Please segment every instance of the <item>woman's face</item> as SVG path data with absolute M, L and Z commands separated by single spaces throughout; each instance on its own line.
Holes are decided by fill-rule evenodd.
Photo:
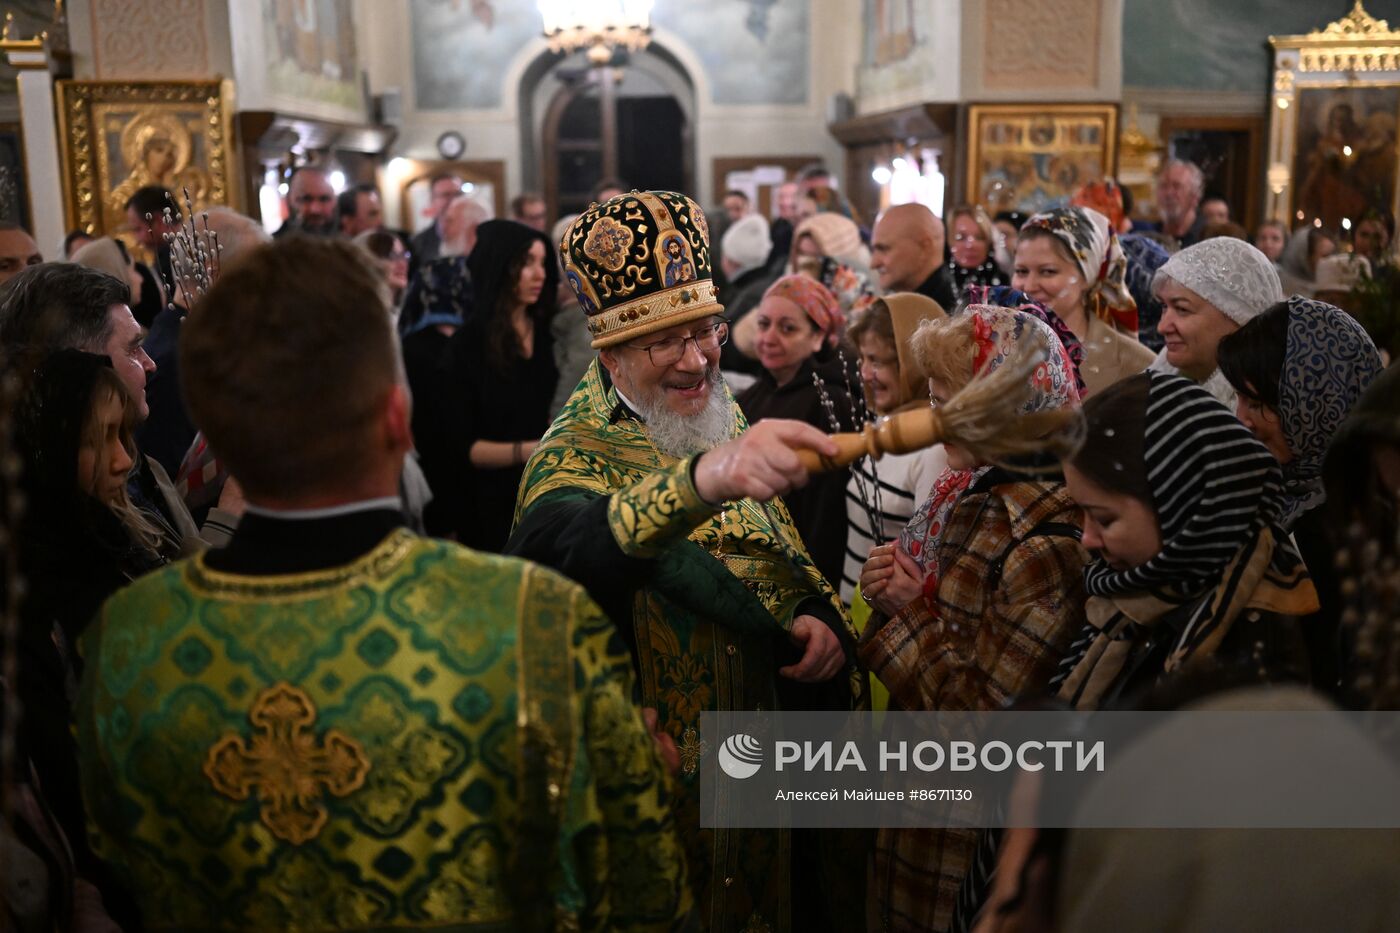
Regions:
M 406 289 L 408 284 L 409 254 L 396 237 L 391 249 L 390 257 L 380 261 L 388 283 L 393 290 L 397 292 Z
M 1151 505 L 1130 495 L 1105 490 L 1068 462 L 1063 462 L 1066 491 L 1083 510 L 1084 520 L 1082 545 L 1115 570 L 1122 571 L 1141 566 L 1161 551 L 1162 541 L 1156 513 Z
M 1012 286 L 1026 293 L 1030 298 L 1047 306 L 1063 319 L 1069 320 L 1071 315 L 1077 315 L 1084 307 L 1084 299 L 1088 289 L 1076 266 L 1061 255 L 1052 237 L 1037 236 L 1019 239 L 1016 249 Z
M 981 226 L 968 214 L 958 214 L 953 223 L 953 240 L 952 251 L 954 262 L 961 268 L 975 268 L 986 262 L 990 252 L 991 246 Z
M 982 464 L 968 451 L 956 445 L 945 443 L 944 448 L 947 458 L 949 468 L 962 471 L 975 469 Z M 941 406 L 945 405 L 954 394 L 948 385 L 939 380 L 930 378 L 929 385 L 931 398 L 936 405 Z
M 1315 238 L 1311 245 L 1309 260 L 1310 271 L 1315 274 L 1317 265 L 1320 260 L 1329 256 L 1337 251 L 1337 242 L 1329 236 L 1320 236 Z
M 1285 247 L 1285 238 L 1282 229 L 1275 225 L 1271 224 L 1261 227 L 1256 231 L 1255 245 L 1270 261 L 1277 262 L 1282 254 Z
M 517 281 L 516 292 L 516 300 L 528 307 L 536 303 L 539 299 L 546 281 L 545 258 L 545 247 L 543 241 L 535 239 L 526 255 L 526 259 Z
M 1003 220 L 994 222 L 994 228 L 1002 234 L 1004 243 L 1007 251 L 1014 256 L 1017 248 L 1019 231 L 1011 222 Z
M 823 333 L 816 328 L 805 312 L 795 303 L 785 298 L 774 296 L 764 299 L 755 312 L 758 331 L 755 347 L 759 361 L 770 373 L 786 375 L 798 368 L 822 347 Z
M 1262 402 L 1249 398 L 1244 392 L 1237 395 L 1235 412 L 1239 421 L 1259 439 L 1281 465 L 1287 464 L 1293 460 L 1293 454 L 1289 446 L 1277 412 Z
M 900 391 L 900 367 L 896 348 L 893 342 L 867 332 L 861 337 L 858 348 L 860 353 L 860 375 L 870 407 L 878 414 L 886 414 L 896 406 Z
M 1158 324 L 1158 331 L 1164 342 L 1166 360 L 1188 378 L 1202 383 L 1216 370 L 1218 345 L 1222 338 L 1239 329 L 1239 325 L 1199 295 L 1169 278 L 1162 278 L 1157 287 L 1157 294 L 1163 304 L 1163 311 Z
M 821 258 L 822 254 L 821 249 L 815 238 L 809 235 L 803 235 L 799 240 L 795 247 L 798 256 Z
M 122 441 L 124 414 L 121 398 L 109 390 L 89 415 L 91 421 L 84 433 L 78 452 L 78 478 L 79 490 L 108 505 L 116 503 L 119 499 L 133 461 Z

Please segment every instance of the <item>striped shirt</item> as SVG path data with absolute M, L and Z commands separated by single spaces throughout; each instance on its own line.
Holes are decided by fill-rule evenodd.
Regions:
M 915 508 L 926 501 L 937 478 L 947 467 L 947 459 L 942 445 L 907 454 L 887 455 L 875 462 L 867 458 L 852 464 L 847 489 L 848 526 L 846 552 L 840 591 L 843 600 L 850 604 L 863 566 L 873 547 L 896 539 L 913 515 Z M 878 536 L 872 528 L 870 510 L 874 509 L 877 484 L 880 510 Z

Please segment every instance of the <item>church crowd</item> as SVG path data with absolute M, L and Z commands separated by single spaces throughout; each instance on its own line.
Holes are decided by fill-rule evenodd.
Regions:
M 1398 266 L 1394 215 L 1376 204 L 1345 232 L 1270 222 L 1246 232 L 1193 163 L 1169 160 L 1156 177 L 1154 224 L 1112 178 L 1084 186 L 1066 205 L 1031 215 L 903 204 L 862 219 L 818 165 L 775 190 L 773 217 L 736 189 L 707 212 L 686 195 L 603 181 L 584 212 L 551 219 L 543 197 L 522 193 L 500 220 L 451 173 L 431 178 L 427 227 L 411 234 L 388 229 L 373 185 L 335 192 L 325 169 L 303 166 L 288 180 L 286 224 L 275 234 L 225 206 L 193 211 L 159 186 L 136 190 L 127 205 L 128 238 L 73 233 L 54 262 L 19 228 L 0 229 L 4 621 L 0 930 L 936 931 L 1400 930 L 1400 832 L 1393 830 L 768 829 L 730 826 L 701 802 L 701 768 L 723 737 L 701 735 L 700 714 L 717 710 L 1389 710 L 1400 704 L 1400 374 L 1395 324 L 1362 313 L 1359 295 Z M 834 435 L 930 411 L 944 441 L 842 462 Z M 1146 807 L 1183 779 L 1166 773 L 1133 789 Z M 1019 786 L 1014 799 L 984 806 L 1035 808 L 1034 792 Z

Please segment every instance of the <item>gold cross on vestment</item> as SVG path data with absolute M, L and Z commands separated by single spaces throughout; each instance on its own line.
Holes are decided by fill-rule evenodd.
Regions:
M 259 693 L 248 716 L 256 731 L 249 743 L 240 735 L 226 735 L 210 749 L 202 769 L 217 791 L 235 800 L 245 800 L 254 792 L 261 803 L 260 819 L 275 836 L 296 845 L 317 837 L 329 816 L 322 801 L 323 791 L 335 796 L 345 796 L 362 786 L 371 765 L 360 743 L 336 729 L 327 730 L 319 746 L 311 730 L 316 718 L 316 707 L 304 691 L 283 681 Z
M 698 737 L 698 733 L 694 727 L 688 727 L 683 734 L 679 750 L 681 756 L 684 773 L 692 776 L 698 769 L 699 763 L 708 750 L 708 743 Z

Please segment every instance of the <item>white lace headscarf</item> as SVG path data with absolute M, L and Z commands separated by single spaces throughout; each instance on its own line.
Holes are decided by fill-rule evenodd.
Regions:
M 1157 271 L 1153 281 L 1153 291 L 1156 296 L 1163 279 L 1169 279 L 1197 294 L 1227 317 L 1241 326 L 1285 299 L 1276 266 L 1259 249 L 1244 241 L 1229 237 L 1214 237 L 1181 250 Z M 1236 402 L 1234 390 L 1218 369 L 1201 385 L 1232 410 Z M 1174 374 L 1180 372 L 1167 361 L 1164 348 L 1149 367 L 1152 371 Z
M 1175 254 L 1157 271 L 1153 285 L 1155 294 L 1163 279 L 1169 279 L 1194 292 L 1241 326 L 1285 298 L 1276 266 L 1259 250 L 1245 241 L 1229 237 L 1216 237 L 1191 246 Z

